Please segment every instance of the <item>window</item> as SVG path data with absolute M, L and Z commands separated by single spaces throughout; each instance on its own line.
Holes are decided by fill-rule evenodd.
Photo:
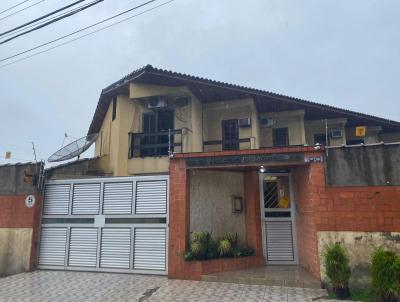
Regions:
M 141 156 L 153 156 L 168 155 L 168 143 L 169 145 L 168 131 L 169 129 L 174 130 L 174 114 L 173 110 L 162 110 L 160 111 L 152 112 L 148 112 L 143 114 L 143 135 L 141 141 L 141 147 L 148 145 L 147 149 L 146 147 L 141 150 Z M 173 140 L 173 134 L 170 139 Z M 165 131 L 165 134 L 161 133 Z M 170 142 L 173 144 L 173 141 Z
M 273 130 L 272 128 L 273 136 L 273 146 L 276 147 L 282 147 L 287 146 L 289 145 L 288 128 L 274 128 Z
M 327 145 L 326 136 L 326 134 L 320 133 L 318 134 L 314 134 L 314 144 L 318 144 L 317 143 L 321 145 Z
M 239 148 L 239 135 L 238 120 L 236 119 L 233 119 L 229 120 L 223 120 L 222 123 L 222 149 L 225 150 L 238 150 Z
M 114 121 L 116 117 L 117 100 L 117 98 L 115 97 L 113 97 L 112 102 L 112 121 Z

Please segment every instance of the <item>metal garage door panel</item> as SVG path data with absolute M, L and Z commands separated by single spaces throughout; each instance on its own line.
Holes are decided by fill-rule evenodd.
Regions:
M 48 266 L 64 266 L 65 260 L 65 256 L 67 236 L 67 228 L 48 228 L 46 227 L 41 229 L 40 242 L 39 265 Z
M 101 246 L 101 250 L 100 267 L 105 268 L 130 269 L 131 237 L 131 228 L 103 228 L 102 231 Z
M 43 215 L 67 215 L 69 210 L 70 188 L 70 184 L 49 184 L 45 186 L 45 194 L 43 206 Z
M 73 184 L 73 197 L 72 214 L 80 214 L 85 215 L 97 214 L 99 213 L 100 193 L 101 186 L 100 183 L 86 183 L 82 184 Z
M 167 204 L 167 180 L 158 180 L 154 181 L 136 181 L 136 214 L 166 214 Z
M 265 225 L 266 230 L 267 244 L 267 261 L 294 261 L 294 252 L 292 230 L 292 221 L 267 221 Z
M 162 271 L 166 269 L 166 228 L 135 228 L 134 247 L 134 269 L 153 270 L 158 270 Z
M 104 186 L 103 209 L 103 214 L 109 214 L 107 215 L 116 214 L 131 214 L 132 210 L 133 190 L 133 182 L 114 182 L 110 183 L 105 183 Z
M 96 267 L 97 253 L 97 240 L 98 228 L 71 228 L 70 231 L 69 256 L 69 266 L 90 267 Z

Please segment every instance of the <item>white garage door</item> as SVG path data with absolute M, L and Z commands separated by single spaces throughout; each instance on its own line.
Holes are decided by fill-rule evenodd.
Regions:
M 144 177 L 104 178 L 54 181 L 46 183 L 44 195 L 38 266 L 43 269 L 54 269 L 129 272 L 163 274 L 167 274 L 167 225 L 168 193 L 169 183 L 168 176 L 150 176 Z

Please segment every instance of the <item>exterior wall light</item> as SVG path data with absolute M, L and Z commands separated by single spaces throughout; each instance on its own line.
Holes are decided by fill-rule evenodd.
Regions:
M 260 166 L 259 170 L 261 174 L 262 173 L 265 173 L 266 170 L 264 166 Z
M 240 196 L 233 196 L 232 199 L 232 212 L 235 213 L 242 213 L 244 209 L 243 204 L 243 198 Z

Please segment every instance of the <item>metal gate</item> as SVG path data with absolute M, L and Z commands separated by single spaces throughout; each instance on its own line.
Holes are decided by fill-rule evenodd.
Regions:
M 264 253 L 267 264 L 297 264 L 297 257 L 294 214 L 295 212 L 294 195 L 292 191 L 291 180 L 290 174 L 283 173 L 279 174 L 261 174 L 261 197 L 263 212 L 262 210 Z
M 140 273 L 167 274 L 167 246 L 168 234 L 167 230 L 169 181 L 168 176 L 147 176 L 145 177 L 121 177 L 49 181 L 45 186 L 39 249 L 38 268 L 43 269 L 57 269 Z

